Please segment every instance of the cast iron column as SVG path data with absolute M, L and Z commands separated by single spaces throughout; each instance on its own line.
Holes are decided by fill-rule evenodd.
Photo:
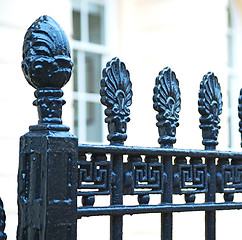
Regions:
M 18 221 L 17 240 L 55 240 L 59 239 L 68 240 L 72 240 L 76 239 L 77 212 L 77 168 L 78 140 L 74 135 L 70 134 L 67 126 L 62 125 L 61 114 L 62 116 L 62 106 L 66 102 L 61 98 L 63 94 L 61 89 L 68 81 L 70 77 L 73 64 L 70 57 L 70 50 L 67 38 L 60 26 L 51 18 L 47 16 L 41 16 L 28 29 L 24 39 L 22 69 L 27 80 L 30 85 L 37 89 L 35 92 L 36 99 L 33 104 L 37 106 L 39 118 L 38 124 L 30 127 L 30 132 L 21 137 L 20 142 L 20 153 L 18 179 Z

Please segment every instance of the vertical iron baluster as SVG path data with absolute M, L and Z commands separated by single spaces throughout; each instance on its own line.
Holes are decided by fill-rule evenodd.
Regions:
M 112 189 L 111 194 L 111 200 L 110 198 L 111 205 L 122 205 L 123 203 L 123 156 L 114 154 L 111 156 L 111 160 L 113 164 L 113 172 L 115 175 L 115 180 L 114 180 Z M 121 215 L 112 215 L 110 218 L 110 240 L 119 240 L 123 239 L 123 216 Z
M 156 116 L 159 135 L 160 136 L 158 141 L 161 147 L 168 148 L 173 148 L 173 145 L 176 141 L 175 135 L 176 133 L 176 128 L 179 124 L 178 122 L 179 118 L 180 106 L 181 102 L 180 95 L 179 83 L 174 72 L 168 67 L 161 71 L 156 79 L 156 83 L 154 89 L 154 93 L 153 100 L 154 102 L 153 107 L 158 113 Z M 172 156 L 163 156 L 164 171 L 166 175 L 166 180 L 164 186 L 164 192 L 162 196 L 162 203 L 172 203 L 173 185 L 172 158 Z M 163 213 L 161 216 L 161 240 L 172 240 L 172 213 Z
M 164 192 L 162 196 L 162 203 L 172 203 L 173 178 L 172 169 L 172 157 L 170 156 L 165 156 L 164 158 L 163 156 L 164 171 L 166 175 L 166 180 L 164 186 Z M 161 239 L 164 240 L 171 240 L 172 238 L 173 221 L 173 217 L 172 213 L 162 213 L 161 216 L 161 227 L 162 225 L 161 232 Z
M 207 158 L 206 160 L 207 168 L 209 176 L 208 192 L 205 195 L 205 201 L 208 202 L 215 202 L 216 200 L 215 196 L 216 190 L 216 172 L 215 159 Z M 216 212 L 214 211 L 206 211 L 205 214 L 205 239 L 208 240 L 215 240 L 216 238 Z M 215 150 L 215 148 L 206 148 L 205 146 L 205 150 Z
M 109 134 L 107 138 L 110 142 L 111 145 L 124 145 L 124 142 L 127 138 L 126 130 L 127 126 L 127 122 L 130 121 L 129 115 L 130 111 L 128 107 L 132 104 L 132 86 L 129 73 L 125 66 L 126 65 L 117 58 L 115 58 L 108 62 L 102 73 L 103 77 L 101 81 L 101 88 L 100 92 L 101 98 L 101 103 L 107 107 L 105 110 L 105 116 L 106 114 L 105 122 L 108 123 L 108 128 Z M 112 164 L 112 168 L 114 179 L 112 185 L 111 197 L 110 201 L 111 205 L 123 205 L 123 154 L 112 154 L 111 158 Z M 123 215 L 111 215 L 110 220 L 110 240 L 121 240 L 123 237 Z
M 220 85 L 217 78 L 213 73 L 209 72 L 208 74 L 204 76 L 200 84 L 198 107 L 199 113 L 201 114 L 200 121 L 200 126 L 198 126 L 202 129 L 203 145 L 205 146 L 205 150 L 215 150 L 218 143 L 217 139 L 220 126 L 219 127 L 220 120 L 219 116 L 222 112 L 222 96 L 221 92 Z M 208 191 L 205 195 L 205 201 L 212 203 L 216 201 L 215 195 L 216 193 L 216 167 L 214 158 L 206 158 L 207 169 L 209 176 Z M 205 211 L 205 240 L 216 240 L 216 211 Z

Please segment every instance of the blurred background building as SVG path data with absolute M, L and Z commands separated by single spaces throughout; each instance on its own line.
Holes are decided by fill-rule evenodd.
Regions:
M 225 150 L 229 149 L 240 150 L 240 136 L 238 130 L 237 106 L 242 76 L 242 0 L 100 0 L 0 0 L 0 71 L 1 75 L 0 108 L 2 112 L 0 138 L 0 195 L 4 201 L 7 218 L 7 225 L 6 230 L 9 240 L 15 239 L 15 232 L 17 224 L 17 180 L 19 137 L 28 131 L 28 126 L 37 123 L 37 111 L 32 105 L 34 89 L 25 81 L 21 68 L 23 38 L 28 27 L 41 15 L 48 15 L 55 19 L 63 28 L 69 37 L 72 53 L 72 58 L 75 65 L 72 79 L 63 89 L 65 94 L 64 98 L 67 102 L 63 109 L 63 123 L 71 127 L 71 132 L 78 136 L 81 143 L 107 143 L 106 137 L 107 133 L 102 106 L 99 102 L 99 85 L 102 70 L 108 61 L 117 56 L 123 61 L 130 72 L 134 95 L 131 110 L 131 121 L 128 125 L 128 139 L 125 144 L 143 146 L 157 146 L 158 132 L 155 125 L 156 121 L 152 103 L 153 88 L 155 83 L 155 78 L 164 67 L 170 66 L 175 72 L 180 84 L 182 107 L 180 114 L 180 125 L 177 130 L 177 148 L 184 148 L 203 149 L 197 106 L 199 86 L 202 76 L 212 70 L 218 78 L 221 86 L 223 97 L 223 113 L 221 117 L 221 126 L 218 149 Z M 135 233 L 140 233 L 140 239 L 148 239 L 142 228 Z M 152 229 L 148 230 L 149 237 L 158 236 Z M 195 227 L 203 223 L 203 219 L 198 223 L 190 220 Z M 159 222 L 154 220 L 153 226 L 159 227 Z M 179 235 L 175 235 L 175 239 L 184 239 Z M 237 212 L 229 217 L 233 218 L 237 217 Z M 125 240 L 133 238 L 126 236 Z

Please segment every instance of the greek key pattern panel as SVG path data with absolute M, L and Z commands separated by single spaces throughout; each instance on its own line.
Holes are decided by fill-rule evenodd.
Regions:
M 242 192 L 242 161 L 240 160 L 235 159 L 231 160 L 227 159 L 221 159 L 218 161 L 217 170 L 217 191 L 221 193 L 231 193 Z
M 128 162 L 124 165 L 125 173 L 125 183 L 124 194 L 128 194 L 132 195 L 137 194 L 163 194 L 164 177 L 163 168 L 163 164 L 159 160 L 158 156 L 148 156 L 144 157 L 138 156 L 128 156 Z
M 164 171 L 162 156 L 126 155 L 127 159 L 124 158 L 123 168 L 124 174 L 124 195 L 136 195 L 159 194 L 163 194 L 164 190 L 164 184 L 166 184 L 166 175 Z M 112 171 L 112 162 L 107 158 L 108 154 L 91 154 L 79 153 L 78 168 L 78 196 L 110 195 L 112 183 L 115 177 L 114 173 Z M 207 172 L 207 166 L 201 158 L 191 157 L 183 157 L 179 156 L 173 157 L 174 161 L 172 168 L 173 168 L 173 194 L 192 194 L 205 193 L 208 191 L 209 179 L 209 175 Z M 217 193 L 238 193 L 242 192 L 242 161 L 239 159 L 227 159 L 217 159 L 216 164 L 216 169 L 217 173 L 216 177 Z
M 174 176 L 174 193 L 177 194 L 189 194 L 202 193 L 207 192 L 208 188 L 208 179 L 207 168 L 206 164 L 203 164 L 201 159 L 190 159 L 190 163 L 189 164 L 186 158 L 180 158 L 180 157 L 175 159 L 175 165 L 173 166 Z
M 94 154 L 88 156 L 87 154 L 81 154 L 80 156 L 79 154 L 78 165 L 78 195 L 84 196 L 87 195 L 108 195 L 110 194 L 111 184 L 111 175 L 112 177 L 111 170 L 111 162 L 106 160 L 108 159 L 107 158 L 105 154 L 96 155 Z M 90 157 L 90 159 L 87 158 Z

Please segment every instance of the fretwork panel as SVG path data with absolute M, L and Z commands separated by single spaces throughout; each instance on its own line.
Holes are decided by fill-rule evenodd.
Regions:
M 158 156 L 146 156 L 142 158 L 142 156 L 134 156 L 130 155 L 128 158 L 128 163 L 125 164 L 125 189 L 124 194 L 128 194 L 132 195 L 137 194 L 158 194 L 156 193 L 162 194 L 163 190 L 164 175 L 163 170 L 163 164 L 159 160 Z
M 93 153 L 88 161 L 87 156 L 86 154 L 79 154 L 78 167 L 78 195 L 108 195 L 110 194 L 111 182 L 111 176 L 112 178 L 111 169 L 111 162 L 106 160 L 108 159 L 107 158 L 105 154 L 99 154 L 101 155 L 94 154 Z
M 218 160 L 217 169 L 217 191 L 221 193 L 235 193 L 242 192 L 242 163 L 241 159 L 220 159 Z
M 207 168 L 206 164 L 203 164 L 201 158 L 190 158 L 190 163 L 188 163 L 188 160 L 184 157 L 177 157 L 175 160 L 175 165 L 173 166 L 174 178 L 174 193 L 179 194 L 191 194 L 202 193 L 207 192 L 208 181 Z
M 163 163 L 166 155 L 163 154 L 159 155 L 144 154 L 141 150 L 140 154 L 123 154 L 123 195 L 137 195 L 139 199 L 146 198 L 146 200 L 139 200 L 139 203 L 149 203 L 148 199 L 150 194 L 164 194 L 164 185 L 166 182 L 166 176 Z M 112 187 L 114 187 L 115 175 L 112 169 L 114 163 L 110 160 L 112 154 L 104 151 L 101 153 L 91 153 L 79 152 L 78 169 L 78 195 L 86 198 L 83 199 L 94 199 L 94 195 L 110 195 Z M 188 155 L 174 155 L 172 168 L 173 176 L 173 194 L 184 195 L 187 203 L 195 201 L 196 194 L 207 193 L 210 179 L 205 162 L 206 157 L 201 155 L 196 157 Z M 237 158 L 222 158 L 216 158 L 216 179 L 217 193 L 223 193 L 227 196 L 232 195 L 227 199 L 233 200 L 232 194 L 242 192 L 242 167 L 241 160 Z

